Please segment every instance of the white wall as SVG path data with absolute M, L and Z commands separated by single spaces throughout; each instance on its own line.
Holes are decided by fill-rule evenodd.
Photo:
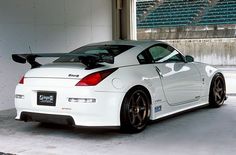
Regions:
M 11 60 L 11 53 L 23 53 L 29 51 L 29 45 L 33 52 L 68 52 L 80 46 L 88 43 L 108 40 L 112 40 L 112 7 L 111 0 L 0 0 L 0 110 L 12 108 L 14 107 L 14 89 L 19 79 L 29 68 L 29 66 L 15 63 Z

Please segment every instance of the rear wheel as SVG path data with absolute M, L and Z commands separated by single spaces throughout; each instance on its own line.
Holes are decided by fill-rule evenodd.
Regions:
M 212 107 L 220 107 L 224 103 L 226 96 L 226 91 L 225 80 L 222 74 L 218 73 L 213 77 L 211 84 L 209 98 L 209 105 Z
M 150 115 L 150 98 L 144 90 L 140 88 L 133 89 L 127 93 L 124 99 L 122 104 L 120 117 L 121 121 L 121 130 L 125 132 L 134 133 L 136 133 L 142 131 L 146 126 L 148 122 Z

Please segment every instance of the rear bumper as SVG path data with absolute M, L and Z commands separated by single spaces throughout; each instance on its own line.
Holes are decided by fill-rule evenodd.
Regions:
M 70 116 L 59 115 L 43 114 L 39 113 L 25 112 L 21 112 L 20 119 L 17 120 L 28 122 L 29 121 L 43 122 L 48 123 L 64 124 L 69 125 L 75 125 L 74 119 Z
M 59 123 L 75 125 L 82 126 L 120 126 L 120 110 L 123 99 L 125 93 L 117 92 L 101 92 L 95 91 L 91 88 L 60 88 L 52 87 L 47 89 L 38 87 L 29 87 L 17 86 L 15 93 L 17 95 L 23 95 L 24 97 L 20 99 L 15 97 L 15 105 L 17 112 L 16 120 L 31 121 L 46 122 Z M 57 93 L 56 102 L 56 106 L 37 105 L 37 91 L 54 91 Z M 89 103 L 69 102 L 67 98 L 92 98 L 96 99 L 96 103 Z

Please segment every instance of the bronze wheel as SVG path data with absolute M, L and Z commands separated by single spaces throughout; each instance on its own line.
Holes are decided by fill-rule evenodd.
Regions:
M 122 104 L 121 115 L 121 129 L 126 132 L 130 132 L 134 133 L 135 132 L 139 132 L 143 130 L 146 126 L 150 116 L 150 101 L 149 97 L 144 90 L 140 89 L 135 89 L 137 90 L 133 90 L 127 93 Z
M 210 89 L 209 100 L 209 102 L 210 106 L 215 107 L 220 107 L 224 102 L 226 97 L 226 93 L 225 80 L 222 74 L 217 73 L 213 78 L 212 81 Z

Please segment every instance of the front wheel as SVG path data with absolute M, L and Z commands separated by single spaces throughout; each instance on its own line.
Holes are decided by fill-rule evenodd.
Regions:
M 212 107 L 220 107 L 224 103 L 226 96 L 226 91 L 225 80 L 223 75 L 219 73 L 217 73 L 213 78 L 211 84 L 209 96 L 209 105 Z
M 121 130 L 125 132 L 134 133 L 136 133 L 142 131 L 146 126 L 148 122 L 150 115 L 150 98 L 144 90 L 140 89 L 133 89 L 127 93 L 124 99 L 122 104 L 120 116 L 121 126 Z

